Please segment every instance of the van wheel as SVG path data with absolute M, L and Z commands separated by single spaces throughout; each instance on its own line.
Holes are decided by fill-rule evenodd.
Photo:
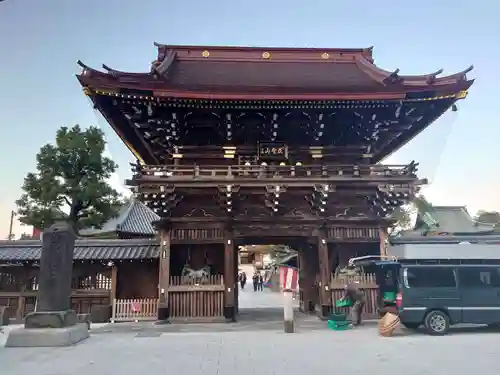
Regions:
M 447 314 L 439 310 L 433 310 L 428 313 L 425 318 L 424 323 L 425 328 L 428 334 L 433 335 L 443 335 L 447 333 L 449 329 L 450 325 L 449 318 Z

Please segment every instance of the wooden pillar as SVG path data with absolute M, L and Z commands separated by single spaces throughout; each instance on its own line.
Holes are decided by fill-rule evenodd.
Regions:
M 314 301 L 314 286 L 315 278 L 314 255 L 312 249 L 308 246 L 307 246 L 299 252 L 299 278 L 300 276 L 299 284 L 301 291 L 301 310 L 306 313 L 312 312 L 315 310 Z
M 235 314 L 237 315 L 239 311 L 239 289 L 238 276 L 239 262 L 240 264 L 239 257 L 239 253 L 238 246 L 234 245 L 234 267 L 235 287 L 234 285 L 235 299 Z
M 171 230 L 161 230 L 160 242 L 159 272 L 158 293 L 159 297 L 158 314 L 158 320 L 168 320 L 170 315 L 168 301 L 168 290 L 170 278 L 170 255 L 171 247 L 170 238 Z
M 331 312 L 332 308 L 332 301 L 330 287 L 331 272 L 330 265 L 328 248 L 327 239 L 323 232 L 318 237 L 318 256 L 320 272 L 320 279 L 319 292 L 321 308 L 321 317 L 325 318 L 329 316 Z
M 387 229 L 386 227 L 379 227 L 379 231 L 380 249 L 380 255 L 383 256 L 387 256 L 387 238 L 388 234 Z
M 116 265 L 117 264 L 114 264 L 111 269 L 111 283 L 110 298 L 110 302 L 112 309 L 111 321 L 113 324 L 116 316 L 116 306 L 115 301 L 117 297 L 116 293 L 117 289 L 117 281 L 118 283 L 117 274 L 118 269 Z
M 224 315 L 227 320 L 232 321 L 236 321 L 235 295 L 236 281 L 235 275 L 237 271 L 235 268 L 235 250 L 233 234 L 231 230 L 227 229 L 226 228 L 224 238 L 224 281 L 225 285 L 224 304 Z

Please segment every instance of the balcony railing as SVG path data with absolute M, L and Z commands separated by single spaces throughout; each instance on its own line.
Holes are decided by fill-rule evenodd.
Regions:
M 370 177 L 375 178 L 402 178 L 409 179 L 416 178 L 417 165 L 413 162 L 407 165 L 361 165 L 357 166 L 349 165 L 326 165 L 322 166 L 314 165 L 277 166 L 259 165 L 244 165 L 228 166 L 216 165 L 212 166 L 208 165 L 198 166 L 199 165 L 187 166 L 168 166 L 150 165 L 134 166 L 134 179 L 147 180 L 180 180 L 193 179 L 202 180 L 225 179 L 252 179 L 259 178 L 263 179 L 276 178 L 294 178 L 298 177 L 321 178 L 343 177 L 356 178 Z

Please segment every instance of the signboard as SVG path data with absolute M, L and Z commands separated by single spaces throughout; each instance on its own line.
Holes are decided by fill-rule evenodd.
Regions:
M 141 302 L 131 302 L 131 309 L 133 313 L 137 313 L 141 312 Z
M 258 152 L 259 158 L 264 160 L 268 159 L 273 160 L 284 160 L 288 158 L 288 151 L 287 146 L 283 143 L 267 142 L 263 142 L 258 144 Z
M 298 287 L 298 271 L 296 268 L 288 267 L 281 267 L 280 270 L 280 286 L 282 290 L 287 291 L 295 291 Z

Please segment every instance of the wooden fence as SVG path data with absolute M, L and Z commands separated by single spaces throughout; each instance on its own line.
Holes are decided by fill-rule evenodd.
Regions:
M 158 298 L 149 298 L 147 299 L 115 299 L 113 303 L 113 309 L 111 322 L 132 321 L 157 320 L 158 314 Z
M 366 298 L 366 302 L 363 314 L 364 319 L 378 318 L 378 294 L 379 290 L 376 281 L 375 274 L 360 274 L 362 275 L 350 276 L 345 276 L 341 275 L 334 277 L 332 277 L 330 287 L 332 295 L 332 300 L 335 312 L 340 312 L 349 313 L 349 308 L 335 308 L 335 301 L 343 297 L 345 285 L 355 281 L 359 282 L 359 287 L 365 294 Z
M 14 322 L 20 323 L 27 314 L 33 312 L 35 309 L 38 291 L 27 291 L 25 292 L 0 292 L 0 306 L 5 306 L 9 318 Z M 79 314 L 86 314 L 91 313 L 97 317 L 101 315 L 98 310 L 104 308 L 109 308 L 110 304 L 110 292 L 107 290 L 73 290 L 71 297 L 71 308 Z M 106 319 L 109 319 L 109 313 Z
M 190 320 L 196 321 L 203 320 L 215 320 L 222 319 L 224 315 L 224 293 L 225 287 L 222 275 L 212 275 L 205 279 L 196 281 L 188 280 L 184 280 L 179 277 L 171 277 L 168 292 L 168 304 L 171 319 L 176 319 L 189 321 Z

